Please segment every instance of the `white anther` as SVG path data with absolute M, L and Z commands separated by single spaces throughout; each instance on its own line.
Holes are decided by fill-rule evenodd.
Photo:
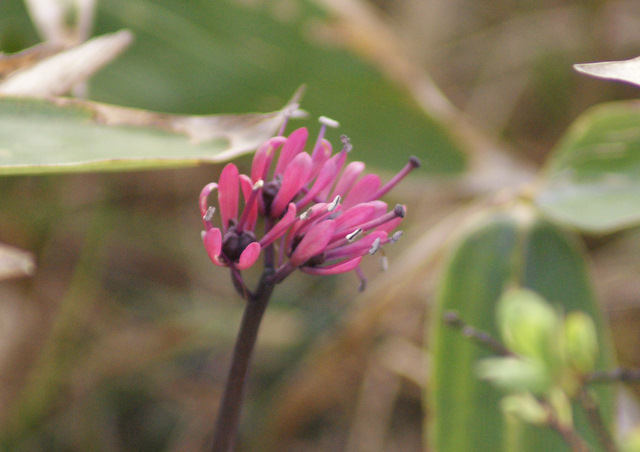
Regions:
M 206 234 L 206 231 L 201 231 L 201 237 L 203 240 Z
M 372 255 L 376 253 L 381 247 L 381 242 L 380 238 L 376 238 L 373 243 L 370 249 L 369 250 L 369 254 Z
M 312 211 L 311 209 L 308 209 L 299 216 L 300 220 L 305 220 L 311 215 Z
M 381 263 L 381 268 L 383 272 L 386 272 L 388 269 L 388 260 L 386 256 L 382 256 L 380 261 Z
M 253 190 L 256 190 L 263 187 L 264 185 L 264 181 L 261 179 L 260 178 L 253 186 Z
M 396 243 L 400 238 L 403 234 L 403 231 L 398 231 L 394 233 L 389 240 L 389 243 L 392 244 Z
M 212 219 L 216 209 L 212 206 L 209 206 L 203 218 L 204 221 L 211 221 L 211 219 Z
M 340 195 L 337 195 L 332 202 L 328 205 L 327 209 L 329 212 L 333 212 L 338 206 L 341 200 L 341 199 Z
M 320 116 L 318 119 L 319 122 L 324 125 L 328 127 L 336 128 L 339 127 L 339 122 L 330 118 L 324 116 Z
M 352 242 L 363 232 L 363 228 L 359 228 L 357 229 L 349 234 L 348 234 L 344 237 L 348 240 L 346 241 Z

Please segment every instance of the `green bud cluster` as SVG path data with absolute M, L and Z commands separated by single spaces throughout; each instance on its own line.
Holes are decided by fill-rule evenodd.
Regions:
M 543 401 L 551 408 L 560 422 L 570 424 L 572 416 L 569 399 L 576 395 L 589 373 L 593 371 L 598 355 L 598 345 L 596 329 L 592 319 L 584 312 L 574 312 L 564 315 L 538 294 L 526 289 L 508 290 L 500 299 L 497 310 L 498 327 L 504 344 L 513 355 L 488 358 L 478 362 L 477 371 L 480 378 L 488 380 L 509 394 L 503 401 L 502 406 L 506 413 L 513 414 L 527 422 L 538 424 L 545 422 L 546 412 L 538 402 Z

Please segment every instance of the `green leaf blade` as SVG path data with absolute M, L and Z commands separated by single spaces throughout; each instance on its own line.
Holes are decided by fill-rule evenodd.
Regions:
M 212 116 L 174 116 L 68 99 L 45 100 L 25 98 L 0 98 L 0 175 L 111 171 L 168 168 L 196 165 L 205 162 L 221 162 L 253 150 L 276 132 L 283 119 L 282 112 L 262 115 Z
M 640 105 L 636 102 L 620 102 L 596 107 L 580 117 L 557 147 L 548 167 L 535 200 L 545 213 L 557 220 L 587 232 L 600 233 L 613 232 L 640 224 Z

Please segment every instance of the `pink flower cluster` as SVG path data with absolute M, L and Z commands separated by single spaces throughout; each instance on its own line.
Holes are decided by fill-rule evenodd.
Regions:
M 237 279 L 240 272 L 255 264 L 260 255 L 264 254 L 264 266 L 271 269 L 272 284 L 278 283 L 296 269 L 312 274 L 321 275 L 336 274 L 356 270 L 363 280 L 359 265 L 364 255 L 374 253 L 384 244 L 395 242 L 402 233 L 390 234 L 405 217 L 406 208 L 399 204 L 389 211 L 387 204 L 379 200 L 412 170 L 421 164 L 417 158 L 411 157 L 408 164 L 393 178 L 383 186 L 379 176 L 371 174 L 360 177 L 365 167 L 363 162 L 352 162 L 345 166 L 347 155 L 352 146 L 344 136 L 342 149 L 334 155 L 330 144 L 324 137 L 326 126 L 338 125 L 328 118 L 321 118 L 322 128 L 310 155 L 304 151 L 308 138 L 307 128 L 297 129 L 287 137 L 279 136 L 270 139 L 260 146 L 254 156 L 250 176 L 241 174 L 233 163 L 227 164 L 222 171 L 219 182 L 206 185 L 201 193 L 199 203 L 205 229 L 202 234 L 204 245 L 209 256 L 216 265 L 230 267 Z M 217 190 L 221 227 L 214 227 L 213 220 L 215 208 L 209 205 L 208 197 Z M 264 219 L 263 234 L 257 233 L 258 217 Z M 240 191 L 244 200 L 244 207 L 240 213 Z M 274 159 L 279 149 L 279 158 Z

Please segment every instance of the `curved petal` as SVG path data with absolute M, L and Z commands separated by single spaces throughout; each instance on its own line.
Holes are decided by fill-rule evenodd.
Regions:
M 202 237 L 205 249 L 210 258 L 214 264 L 221 266 L 226 266 L 226 264 L 220 261 L 219 258 L 221 252 L 222 242 L 222 235 L 220 229 L 216 228 L 213 228 L 203 232 Z
M 368 203 L 362 203 L 342 212 L 341 215 L 336 218 L 336 234 L 344 232 L 350 233 L 360 225 L 369 221 L 374 218 L 377 210 L 375 205 Z
M 218 200 L 222 222 L 223 232 L 226 232 L 229 226 L 229 219 L 237 220 L 238 212 L 239 184 L 239 176 L 237 167 L 233 163 L 229 163 L 224 168 L 221 173 L 219 181 L 219 185 Z
M 335 229 L 335 222 L 332 220 L 326 220 L 314 225 L 304 236 L 292 254 L 290 260 L 291 264 L 298 267 L 305 263 L 309 259 L 323 252 L 330 240 Z
M 314 198 L 320 191 L 334 182 L 337 175 L 337 169 L 335 164 L 332 160 L 328 160 L 322 167 L 311 189 L 307 192 L 303 198 L 296 203 L 297 208 L 300 209 L 313 200 Z
M 361 261 L 363 257 L 357 257 L 352 259 L 340 262 L 336 264 L 328 266 L 322 267 L 301 267 L 300 270 L 305 273 L 316 275 L 329 275 L 343 273 L 351 271 L 357 268 Z
M 311 157 L 306 153 L 299 153 L 291 162 L 287 168 L 283 176 L 281 185 L 275 197 L 271 206 L 270 216 L 273 218 L 278 218 L 292 199 L 297 195 L 301 188 L 307 184 L 311 169 Z
M 331 157 L 332 153 L 333 153 L 332 146 L 326 139 L 321 139 L 319 144 L 315 147 L 312 153 L 312 176 L 318 174 L 321 169 L 324 165 Z
M 278 238 L 284 234 L 287 230 L 296 220 L 296 216 L 297 210 L 294 203 L 289 203 L 288 209 L 283 218 L 274 225 L 269 232 L 266 233 L 260 241 L 260 245 L 263 247 L 268 245 Z
M 380 177 L 374 174 L 368 174 L 358 181 L 351 189 L 345 197 L 343 201 L 344 208 L 348 208 L 364 202 L 372 201 L 376 192 L 378 191 L 381 182 Z
M 292 161 L 305 147 L 308 136 L 308 130 L 304 127 L 296 130 L 291 133 L 284 144 L 280 152 L 280 156 L 277 163 L 275 171 L 275 175 L 282 174 L 286 171 Z
M 211 182 L 204 187 L 201 192 L 199 198 L 199 204 L 201 215 L 204 217 L 209 207 L 208 201 L 208 197 L 212 191 L 218 188 L 218 184 Z
M 261 245 L 257 242 L 253 242 L 247 246 L 241 254 L 238 262 L 235 267 L 241 270 L 246 269 L 250 267 L 255 263 L 259 256 L 261 251 Z
M 344 198 L 351 188 L 359 176 L 365 168 L 365 164 L 362 162 L 356 162 L 358 161 L 349 163 L 345 169 L 337 183 L 332 195 L 333 198 L 338 195 Z
M 242 217 L 244 219 L 243 230 L 253 231 L 257 220 L 258 210 L 258 203 L 255 194 L 252 199 L 252 194 L 254 190 L 254 185 L 249 177 L 243 174 L 240 174 L 239 179 L 245 202 L 245 205 Z
M 254 183 L 261 179 L 266 181 L 275 150 L 284 144 L 287 140 L 285 137 L 278 136 L 270 139 L 265 142 L 257 149 L 252 162 L 251 175 L 251 179 Z

